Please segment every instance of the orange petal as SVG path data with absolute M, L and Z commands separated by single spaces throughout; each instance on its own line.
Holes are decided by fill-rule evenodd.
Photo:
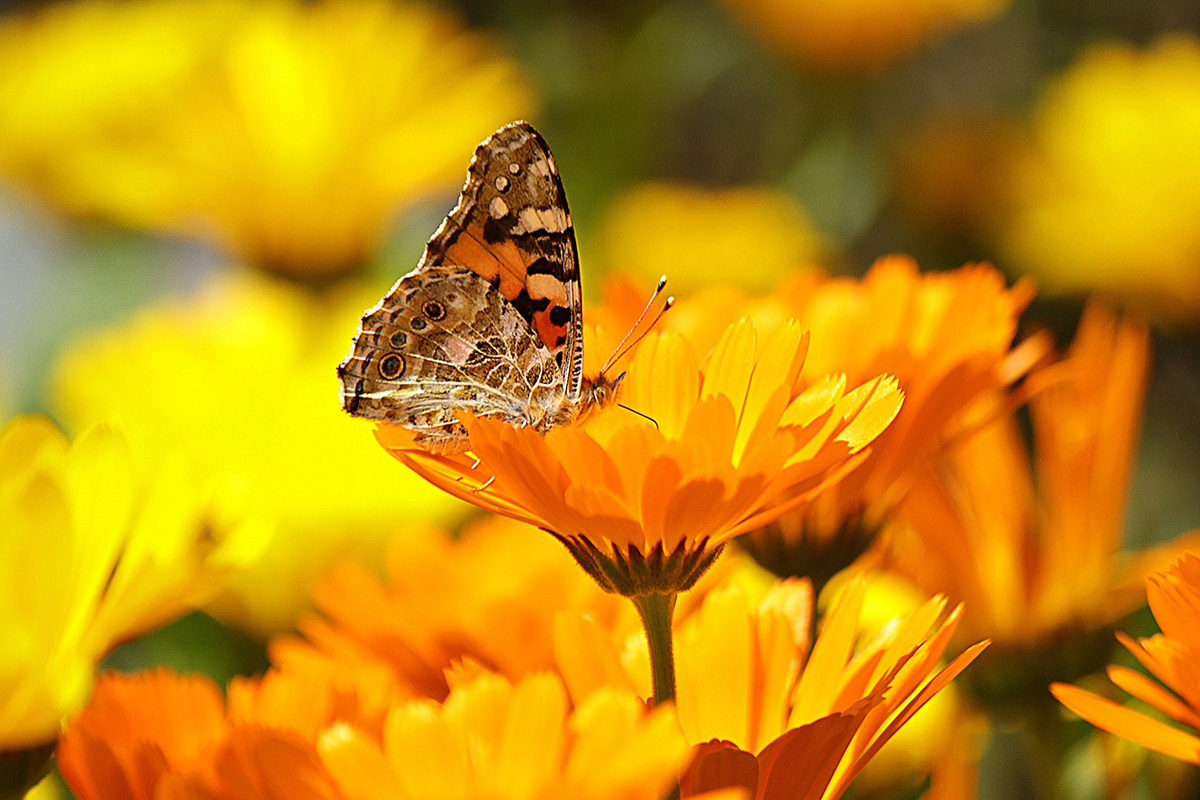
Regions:
M 1200 738 L 1147 717 L 1123 706 L 1072 685 L 1057 683 L 1050 687 L 1052 693 L 1066 707 L 1095 726 L 1142 746 L 1184 761 L 1200 765 Z

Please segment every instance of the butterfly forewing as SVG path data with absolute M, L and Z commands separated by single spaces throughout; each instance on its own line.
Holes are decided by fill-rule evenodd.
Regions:
M 428 243 L 417 269 L 443 264 L 466 266 L 494 285 L 526 321 L 551 354 L 563 376 L 568 399 L 579 400 L 583 364 L 582 297 L 574 231 L 563 186 L 554 159 L 543 137 L 527 123 L 517 122 L 500 129 L 476 148 L 459 201 Z

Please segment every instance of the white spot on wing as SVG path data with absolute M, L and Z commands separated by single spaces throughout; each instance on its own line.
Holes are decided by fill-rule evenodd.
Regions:
M 522 208 L 519 213 L 517 228 L 519 232 L 528 233 L 541 230 L 553 233 L 562 233 L 570 226 L 570 220 L 564 211 L 557 206 L 543 209 L 531 207 Z
M 492 217 L 498 219 L 507 215 L 509 210 L 507 205 L 503 199 L 499 197 L 495 197 L 491 202 L 489 207 L 489 211 Z

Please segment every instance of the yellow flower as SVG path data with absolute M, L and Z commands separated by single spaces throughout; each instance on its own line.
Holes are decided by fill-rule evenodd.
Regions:
M 1043 97 L 1033 123 L 1033 145 L 1014 168 L 1014 210 L 1002 233 L 1009 260 L 1017 267 L 1041 278 L 1052 290 L 1067 292 L 1094 290 L 1120 297 L 1165 320 L 1195 320 L 1200 313 L 1200 271 L 1196 265 L 1200 231 L 1194 222 L 1200 214 L 1200 158 L 1196 157 L 1195 143 L 1200 137 L 1200 116 L 1195 113 L 1200 92 L 1200 42 L 1193 38 L 1174 35 L 1142 51 L 1120 44 L 1094 45 Z
M 733 11 L 744 19 L 766 42 L 803 65 L 838 72 L 856 72 L 878 68 L 907 54 L 941 32 L 997 15 L 1009 4 L 1004 0 L 920 0 L 900 3 L 889 0 L 809 0 L 805 2 L 786 0 L 725 0 Z
M 938 591 L 967 604 L 963 627 L 967 638 L 988 636 L 997 642 L 986 670 L 973 673 L 972 685 L 985 700 L 1010 701 L 1014 695 L 1042 695 L 1049 680 L 1075 677 L 1097 668 L 1106 656 L 1109 625 L 1138 606 L 1143 577 L 1179 551 L 1178 542 L 1140 554 L 1121 553 L 1126 492 L 1140 421 L 1150 339 L 1144 325 L 1130 320 L 1120 321 L 1096 304 L 1087 308 L 1067 358 L 1038 371 L 1030 380 L 1047 385 L 1030 403 L 1034 448 L 1032 463 L 1016 420 L 1003 415 L 952 451 L 945 462 L 918 483 L 902 508 L 907 530 L 896 530 L 895 566 L 925 591 Z
M 294 275 L 325 275 L 359 269 L 377 252 L 393 214 L 424 193 L 454 187 L 461 178 L 464 157 L 485 134 L 529 110 L 531 96 L 511 62 L 498 57 L 486 39 L 462 31 L 456 20 L 423 4 L 367 0 L 233 2 L 217 0 L 195 2 L 87 0 L 8 20 L 0 33 L 0 168 L 75 213 L 161 233 L 199 236 L 229 250 L 251 264 Z
M 88 427 L 71 443 L 43 417 L 19 417 L 0 430 L 0 543 L 0 637 L 4 653 L 0 666 L 0 749 L 7 752 L 44 744 L 57 736 L 61 718 L 82 706 L 90 690 L 96 665 L 116 645 L 167 621 L 210 597 L 233 570 L 254 558 L 257 544 L 253 530 L 231 521 L 220 507 L 212 503 L 175 458 L 141 470 L 133 461 L 124 437 L 110 426 Z
M 676 293 L 720 282 L 754 290 L 768 290 L 784 271 L 818 259 L 828 247 L 797 200 L 782 192 L 762 187 L 746 187 L 716 191 L 685 185 L 645 184 L 620 197 L 608 209 L 599 234 L 598 258 L 612 270 L 643 279 L 648 286 L 666 271 Z
M 1108 668 L 1109 678 L 1121 688 L 1193 732 L 1186 731 L 1071 685 L 1055 683 L 1050 690 L 1065 706 L 1098 727 L 1148 748 L 1200 766 L 1200 683 L 1197 679 L 1197 670 L 1200 665 L 1200 556 L 1190 553 L 1184 555 L 1168 570 L 1151 575 L 1146 582 L 1147 600 L 1163 633 L 1136 641 L 1118 632 L 1120 641 L 1165 688 L 1155 683 L 1136 670 L 1114 665 Z
M 300 609 L 307 607 L 310 587 L 331 563 L 348 556 L 375 554 L 385 539 L 405 527 L 449 516 L 448 501 L 421 481 L 396 471 L 337 405 L 337 378 L 330 366 L 345 348 L 345 330 L 337 323 L 363 304 L 360 296 L 323 300 L 289 286 L 249 274 L 218 279 L 191 300 L 162 303 L 111 329 L 83 337 L 67 349 L 56 366 L 54 398 L 63 419 L 78 427 L 93 419 L 114 415 L 126 421 L 135 454 L 177 449 L 196 471 L 212 480 L 225 499 L 272 538 L 262 560 L 240 575 L 214 607 L 221 616 L 262 633 L 292 627 Z
M 346 725 L 333 729 L 320 740 L 321 755 L 346 800 L 435 800 L 468 800 L 481 797 L 519 800 L 594 799 L 658 800 L 666 794 L 689 753 L 670 706 L 646 714 L 643 703 L 631 694 L 612 690 L 597 692 L 572 711 L 560 679 L 548 674 L 534 674 L 514 684 L 499 676 L 483 675 L 454 689 L 443 705 L 421 700 L 395 709 L 387 719 L 381 743 Z
M 561 540 L 602 588 L 630 596 L 681 591 L 691 586 L 730 538 L 762 525 L 831 484 L 854 462 L 854 454 L 871 442 L 895 415 L 902 398 L 891 378 L 877 377 L 848 392 L 846 381 L 835 376 L 815 381 L 805 390 L 800 381 L 808 340 L 795 323 L 783 324 L 760 348 L 751 322 L 730 325 L 702 363 L 683 338 L 670 334 L 647 339 L 637 351 L 626 376 L 620 400 L 640 414 L 613 407 L 579 425 L 552 429 L 544 438 L 534 431 L 483 418 L 468 420 L 472 452 L 457 456 L 433 455 L 413 445 L 410 430 L 381 424 L 376 433 L 382 445 L 432 483 L 473 504 L 546 529 Z
M 889 620 L 879 631 L 865 629 L 860 619 L 865 584 L 859 579 L 848 585 L 824 620 L 820 637 L 810 646 L 812 595 L 807 582 L 791 579 L 777 583 L 755 604 L 742 589 L 732 586 L 712 591 L 693 615 L 679 625 L 676 640 L 679 720 L 686 738 L 698 755 L 683 780 L 684 796 L 732 785 L 741 785 L 757 798 L 777 796 L 835 798 L 841 795 L 874 754 L 922 707 L 982 651 L 984 644 L 971 647 L 941 671 L 937 666 L 957 625 L 960 611 L 945 614 L 945 599 L 932 599 L 904 619 Z M 640 689 L 638 660 L 619 650 L 598 621 L 574 614 L 559 621 L 559 667 L 576 700 L 607 686 Z

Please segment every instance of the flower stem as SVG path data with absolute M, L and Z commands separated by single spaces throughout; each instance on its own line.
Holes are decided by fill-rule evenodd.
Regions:
M 673 650 L 672 618 L 677 595 L 673 592 L 638 595 L 631 598 L 641 618 L 647 639 L 651 663 L 653 687 L 653 700 L 655 706 L 675 699 L 676 689 Z

